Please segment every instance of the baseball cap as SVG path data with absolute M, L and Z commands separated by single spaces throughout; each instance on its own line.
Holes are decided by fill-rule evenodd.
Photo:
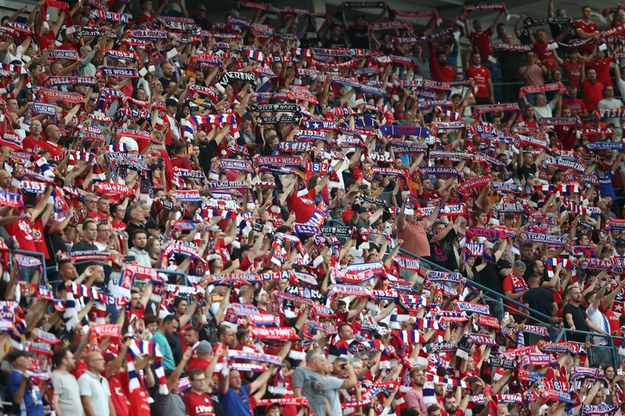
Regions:
M 212 352 L 212 346 L 208 341 L 204 340 L 201 340 L 196 350 L 198 355 L 204 355 L 211 354 Z
M 497 266 L 499 270 L 510 268 L 512 268 L 512 264 L 509 261 L 505 260 L 500 260 L 497 262 Z

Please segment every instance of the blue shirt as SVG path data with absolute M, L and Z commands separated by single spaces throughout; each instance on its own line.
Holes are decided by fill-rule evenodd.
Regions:
M 246 385 L 240 388 L 239 394 L 230 387 L 225 395 L 220 392 L 218 396 L 219 402 L 223 405 L 225 413 L 228 415 L 245 416 L 252 416 L 249 400 L 250 386 Z
M 176 368 L 176 364 L 174 360 L 172 351 L 170 346 L 164 334 L 157 330 L 153 335 L 151 341 L 157 344 L 163 356 L 163 365 L 165 369 L 173 370 Z
M 41 394 L 37 386 L 31 385 L 27 385 L 21 403 L 14 403 L 14 411 L 21 416 L 44 416 L 43 406 Z M 18 391 L 24 376 L 19 371 L 13 370 L 9 375 L 7 381 L 7 386 L 10 393 L 11 397 Z

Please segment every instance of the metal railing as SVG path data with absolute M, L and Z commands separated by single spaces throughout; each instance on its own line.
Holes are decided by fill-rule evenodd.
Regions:
M 506 301 L 520 308 L 514 313 L 525 316 L 533 321 L 546 326 L 554 326 L 551 321 L 552 317 L 544 314 L 541 312 L 531 308 L 490 288 L 470 279 L 466 279 L 465 283 L 469 286 L 476 288 L 482 291 L 486 297 L 498 302 L 502 305 Z M 431 261 L 421 257 L 411 252 L 401 248 L 399 253 L 419 260 L 422 265 L 425 264 L 431 269 L 446 272 L 451 272 L 451 271 Z M 529 314 L 523 312 L 528 310 Z
M 519 306 L 521 310 L 515 313 L 525 316 L 537 323 L 546 327 L 552 333 L 557 333 L 557 336 L 553 337 L 555 342 L 567 341 L 567 334 L 572 333 L 585 335 L 592 342 L 594 338 L 607 338 L 607 345 L 591 345 L 589 353 L 591 363 L 604 365 L 609 362 L 616 367 L 619 363 L 618 345 L 625 344 L 625 337 L 622 337 L 578 330 L 574 331 L 570 329 L 560 327 L 551 322 L 551 316 L 546 315 L 523 304 L 470 279 L 466 279 L 465 283 L 470 286 L 473 286 L 479 289 L 490 298 L 496 300 L 502 304 L 506 302 Z M 400 253 L 418 260 L 427 268 L 445 272 L 450 272 L 450 271 L 431 261 L 421 257 L 411 252 L 401 248 Z M 520 312 L 523 310 L 527 310 L 533 316 Z M 544 319 L 542 321 L 536 318 Z
M 606 334 L 601 334 L 593 332 L 577 330 L 574 331 L 567 328 L 562 328 L 556 337 L 555 342 L 560 342 L 568 340 L 567 334 L 584 335 L 591 343 L 589 354 L 590 354 L 590 363 L 604 365 L 609 363 L 616 368 L 620 363 L 618 351 L 620 346 L 625 341 L 624 337 L 617 336 Z M 607 339 L 607 345 L 594 344 L 595 338 L 603 338 Z M 615 344 L 618 339 L 619 342 Z
M 35 252 L 18 249 L 10 250 L 9 264 L 14 265 L 15 255 L 20 255 L 22 256 L 35 258 L 41 262 L 40 271 L 41 269 L 40 283 L 48 283 L 46 263 L 44 254 L 39 252 Z

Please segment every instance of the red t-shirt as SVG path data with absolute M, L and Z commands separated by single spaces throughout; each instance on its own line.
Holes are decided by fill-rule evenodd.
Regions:
M 176 167 L 180 169 L 184 169 L 191 170 L 193 169 L 191 164 L 188 158 L 186 157 L 181 157 L 175 156 L 171 159 L 171 163 L 173 167 Z
M 591 22 L 586 23 L 582 20 L 579 20 L 574 23 L 574 27 L 576 31 L 579 29 L 588 34 L 590 34 L 596 31 L 599 31 L 599 27 L 595 23 Z M 594 42 L 590 42 L 587 44 L 585 44 L 577 48 L 581 54 L 589 55 L 592 54 L 595 45 Z
M 34 223 L 30 225 L 32 232 L 33 238 L 33 242 L 37 249 L 36 251 L 44 254 L 46 260 L 50 259 L 49 251 L 46 244 L 44 230 L 43 225 L 41 219 L 37 219 Z
M 25 150 L 29 150 L 36 154 L 41 153 L 43 150 L 42 143 L 45 141 L 38 139 L 37 139 L 31 136 L 26 136 L 22 142 L 22 146 Z
M 314 202 L 315 197 L 316 199 L 316 192 L 314 188 L 306 192 L 307 194 L 300 197 L 298 194 L 300 192 L 293 192 L 287 199 L 287 205 L 290 212 L 295 212 L 296 216 L 296 222 L 301 223 L 306 223 L 312 216 L 316 209 Z
M 432 76 L 432 79 L 438 82 L 444 82 L 448 83 L 454 80 L 456 75 L 457 69 L 450 65 L 441 65 L 438 61 L 435 54 L 431 52 L 430 57 L 430 68 Z
M 15 237 L 19 245 L 19 249 L 28 251 L 37 252 L 37 247 L 34 240 L 33 231 L 31 225 L 28 221 L 22 219 L 18 219 L 18 220 L 5 225 L 8 234 Z
M 137 19 L 136 22 L 137 25 L 142 25 L 140 24 L 148 23 L 150 24 L 154 21 L 155 17 L 150 15 L 144 14 L 146 13 L 141 13 Z
M 129 399 L 128 384 L 128 377 L 120 373 L 112 376 L 108 379 L 111 396 L 111 400 L 115 409 L 117 415 L 129 415 L 130 413 L 131 404 Z
M 571 98 L 569 99 L 563 99 L 562 103 L 562 107 L 565 108 L 570 108 L 573 114 L 579 114 L 583 113 L 586 109 L 586 106 L 583 100 L 578 98 Z
M 535 42 L 533 46 L 535 52 L 538 57 L 543 64 L 547 67 L 555 70 L 558 66 L 558 62 L 553 51 L 554 50 L 548 50 L 548 42 Z
M 490 54 L 490 47 L 492 31 L 487 30 L 482 32 L 472 32 L 469 37 L 472 46 L 477 49 L 480 55 L 482 61 L 487 60 Z
M 466 78 L 473 78 L 475 82 L 477 87 L 477 92 L 473 95 L 477 98 L 489 98 L 488 81 L 491 77 L 489 69 L 481 65 L 477 67 L 473 66 L 469 66 L 466 70 Z
M 581 62 L 573 62 L 566 60 L 562 64 L 565 70 L 568 83 L 572 86 L 579 88 L 581 87 Z
M 183 401 L 185 405 L 187 411 L 187 415 L 192 416 L 214 416 L 214 410 L 212 400 L 207 394 L 199 394 L 192 391 L 188 391 L 183 397 Z
M 608 86 L 612 86 L 613 84 L 610 74 L 610 66 L 613 61 L 612 58 L 605 58 L 601 60 L 592 59 L 586 63 L 586 69 L 595 69 L 597 73 L 597 79 L 605 85 Z
M 39 48 L 42 50 L 47 48 L 55 42 L 55 36 L 53 31 L 49 30 L 47 34 L 40 36 L 37 37 L 39 41 Z
M 226 240 L 222 239 L 215 244 L 214 248 L 215 252 L 221 256 L 224 264 L 230 261 L 231 257 L 230 258 L 230 253 L 226 246 L 225 245 L 225 241 Z
M 64 158 L 67 153 L 67 149 L 61 145 L 51 142 L 47 141 L 45 142 L 41 141 L 40 144 L 41 148 L 46 152 L 50 154 L 52 161 L 56 162 L 60 162 Z
M 582 82 L 582 90 L 584 103 L 586 107 L 590 111 L 594 111 L 597 107 L 598 103 L 603 97 L 604 84 L 597 79 L 594 84 L 587 79 Z

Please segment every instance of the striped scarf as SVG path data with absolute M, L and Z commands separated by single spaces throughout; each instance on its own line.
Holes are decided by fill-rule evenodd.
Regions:
M 130 345 L 127 351 L 128 368 L 130 388 L 131 392 L 139 387 L 139 383 L 134 366 L 134 362 L 138 356 L 149 354 L 155 358 L 154 366 L 154 370 L 159 382 L 159 393 L 166 396 L 169 392 L 162 362 L 163 357 L 158 345 L 152 342 L 143 340 L 135 340 Z

